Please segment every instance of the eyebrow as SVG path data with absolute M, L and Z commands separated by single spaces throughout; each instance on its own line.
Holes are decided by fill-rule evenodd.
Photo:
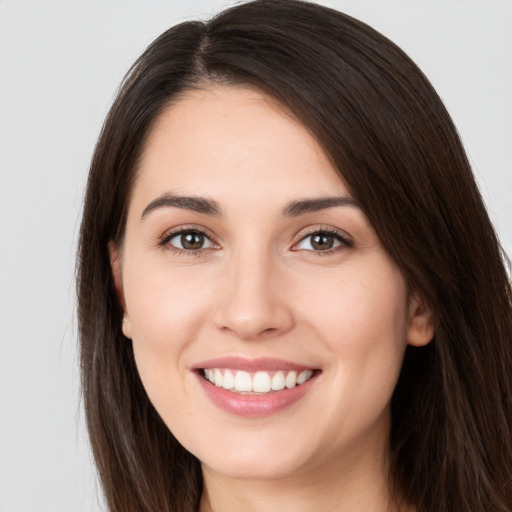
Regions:
M 191 196 L 180 196 L 170 193 L 166 193 L 150 202 L 143 211 L 141 217 L 142 220 L 150 213 L 155 210 L 166 207 L 172 207 L 184 209 L 211 216 L 221 216 L 221 210 L 219 204 L 215 201 L 210 199 Z
M 216 201 L 210 199 L 192 196 L 180 196 L 170 193 L 166 193 L 150 202 L 143 211 L 141 217 L 142 220 L 151 212 L 160 208 L 168 207 L 172 207 L 184 209 L 211 216 L 221 216 L 221 209 L 219 205 Z M 330 197 L 307 199 L 291 202 L 282 210 L 282 215 L 286 217 L 294 217 L 327 209 L 336 207 L 345 206 L 359 208 L 358 202 L 346 196 L 340 196 L 338 197 Z
M 306 199 L 289 203 L 282 212 L 283 216 L 288 217 L 294 217 L 335 207 L 345 206 L 357 208 L 360 208 L 359 204 L 353 199 L 345 196 L 338 196 L 336 197 L 331 197 Z

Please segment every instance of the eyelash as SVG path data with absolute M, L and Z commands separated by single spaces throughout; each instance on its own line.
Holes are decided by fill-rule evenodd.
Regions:
M 294 244 L 291 250 L 297 252 L 303 250 L 316 256 L 326 256 L 337 252 L 343 246 L 347 248 L 353 247 L 353 241 L 341 232 L 332 228 L 315 228 L 301 236 L 300 240 Z M 217 244 L 205 230 L 195 227 L 185 227 L 167 232 L 158 240 L 158 246 L 167 248 L 176 254 L 199 257 L 204 254 L 204 251 L 210 249 L 210 247 L 194 250 L 181 249 L 170 244 L 170 241 L 174 238 L 188 233 L 202 236 L 210 242 L 214 248 L 218 248 Z M 294 249 L 308 238 L 315 235 L 324 235 L 334 237 L 341 245 L 326 250 Z
M 336 241 L 340 242 L 340 245 L 326 250 L 322 250 L 296 249 L 292 248 L 292 250 L 298 251 L 302 250 L 306 251 L 314 256 L 328 256 L 338 251 L 344 247 L 347 248 L 352 248 L 354 244 L 352 240 L 351 240 L 342 232 L 332 228 L 324 228 L 315 228 L 310 231 L 303 234 L 300 239 L 293 247 L 297 246 L 308 238 L 317 235 L 325 235 L 333 237 Z
M 204 254 L 204 251 L 210 249 L 210 248 L 194 250 L 181 249 L 170 244 L 170 241 L 174 238 L 188 233 L 202 236 L 209 241 L 213 246 L 218 247 L 216 243 L 212 240 L 212 236 L 210 235 L 204 230 L 197 227 L 183 227 L 165 233 L 159 240 L 157 245 L 170 250 L 174 253 L 179 255 L 194 256 L 198 257 Z

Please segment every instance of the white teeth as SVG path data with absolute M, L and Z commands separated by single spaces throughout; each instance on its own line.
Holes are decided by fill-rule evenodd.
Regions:
M 252 390 L 256 392 L 268 393 L 271 389 L 272 380 L 269 374 L 265 372 L 258 372 L 254 375 L 252 386 Z
M 252 391 L 252 380 L 250 374 L 244 371 L 237 371 L 235 378 L 235 390 L 239 392 L 247 392 Z
M 290 371 L 287 375 L 285 379 L 285 384 L 288 389 L 295 387 L 297 383 L 297 372 L 293 371 Z
M 224 372 L 223 383 L 223 388 L 226 389 L 233 389 L 235 386 L 235 378 L 233 374 L 229 371 Z
M 297 378 L 297 384 L 299 385 L 304 383 L 311 378 L 313 372 L 310 370 L 305 370 L 300 373 Z
M 313 376 L 313 370 L 304 370 L 299 373 L 296 371 L 277 371 L 272 375 L 265 371 L 258 371 L 252 376 L 249 372 L 241 371 L 225 370 L 221 368 L 211 368 L 209 369 L 204 369 L 203 373 L 206 379 L 216 386 L 236 392 L 248 393 L 252 392 L 257 393 L 268 393 L 272 391 L 279 391 L 285 388 L 291 389 L 306 382 Z
M 276 391 L 284 389 L 285 385 L 285 379 L 284 372 L 282 371 L 278 371 L 273 377 L 272 379 L 271 388 Z
M 220 369 L 215 369 L 214 372 L 214 384 L 218 387 L 223 387 L 223 375 Z

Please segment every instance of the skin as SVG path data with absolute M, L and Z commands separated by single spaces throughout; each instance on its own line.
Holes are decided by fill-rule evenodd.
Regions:
M 433 337 L 432 314 L 418 293 L 409 294 L 403 276 L 384 249 L 375 230 L 357 204 L 335 206 L 293 216 L 282 214 L 290 202 L 329 197 L 351 198 L 348 189 L 308 130 L 279 104 L 255 90 L 232 86 L 214 86 L 185 93 L 158 118 L 144 150 L 130 201 L 123 247 L 110 246 L 117 289 L 125 311 L 123 333 L 131 339 L 140 376 L 152 403 L 177 439 L 201 461 L 206 486 L 200 510 L 225 511 L 387 511 L 397 509 L 388 492 L 387 470 L 390 403 L 407 343 L 423 345 Z M 266 417 L 239 417 L 218 408 L 205 394 L 192 367 L 207 359 L 234 355 L 248 358 L 275 357 L 322 370 L 308 391 L 297 403 Z M 149 204 L 166 194 L 204 198 L 217 202 L 220 215 L 206 214 L 179 207 L 159 205 L 143 215 Z M 182 238 L 169 231 L 198 228 L 206 233 L 205 246 L 201 251 L 179 249 Z M 327 252 L 311 245 L 311 232 L 336 231 L 326 237 L 335 246 Z

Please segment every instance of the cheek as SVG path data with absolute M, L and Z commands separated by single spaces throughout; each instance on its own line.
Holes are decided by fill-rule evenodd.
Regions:
M 321 290 L 318 283 L 308 289 L 309 308 L 303 305 L 304 316 L 307 320 L 320 345 L 319 350 L 325 350 L 330 356 L 325 373 L 325 383 L 329 388 L 329 406 L 322 409 L 323 423 L 326 427 L 325 438 L 331 440 L 328 445 L 330 450 L 344 450 L 355 441 L 355 436 L 381 428 L 384 433 L 389 427 L 389 405 L 400 371 L 406 346 L 407 310 L 407 289 L 399 272 L 375 275 L 372 271 L 361 273 L 353 271 L 329 283 L 325 282 Z
M 405 351 L 408 317 L 407 289 L 401 274 L 391 266 L 383 272 L 381 266 L 365 266 L 364 272 L 356 269 L 346 270 L 338 279 L 310 284 L 301 307 L 304 320 L 317 335 L 319 342 L 332 356 L 329 364 L 333 377 L 333 389 L 350 390 L 340 397 L 340 409 L 344 406 L 359 408 L 361 404 L 374 405 L 368 408 L 368 414 L 375 414 L 387 405 L 397 381 Z
M 124 285 L 127 311 L 132 325 L 133 338 L 143 340 L 156 349 L 165 348 L 185 335 L 193 336 L 193 327 L 208 308 L 211 294 L 211 290 L 203 284 L 210 281 L 206 276 L 202 278 L 188 268 L 175 270 L 167 268 L 162 264 L 157 265 L 148 262 L 143 265 L 133 265 L 133 269 L 127 265 L 126 279 Z
M 187 272 L 171 271 L 154 264 L 134 265 L 130 267 L 127 261 L 124 286 L 127 312 L 131 326 L 132 340 L 135 359 L 140 376 L 148 395 L 155 406 L 165 417 L 165 409 L 173 405 L 169 402 L 180 398 L 181 394 L 175 392 L 187 371 L 183 362 L 182 355 L 186 348 L 197 339 L 205 316 L 209 310 L 209 290 L 200 286 L 196 279 L 191 283 L 189 268 Z
M 309 318 L 322 330 L 333 334 L 338 333 L 332 337 L 340 348 L 349 349 L 352 345 L 355 350 L 389 341 L 393 341 L 400 344 L 404 342 L 407 328 L 407 292 L 404 280 L 398 270 L 389 265 L 384 266 L 386 271 L 381 270 L 382 264 L 367 265 L 359 271 L 357 267 L 344 269 L 336 276 L 328 276 L 324 279 L 310 280 L 303 292 L 301 309 L 305 318 Z

